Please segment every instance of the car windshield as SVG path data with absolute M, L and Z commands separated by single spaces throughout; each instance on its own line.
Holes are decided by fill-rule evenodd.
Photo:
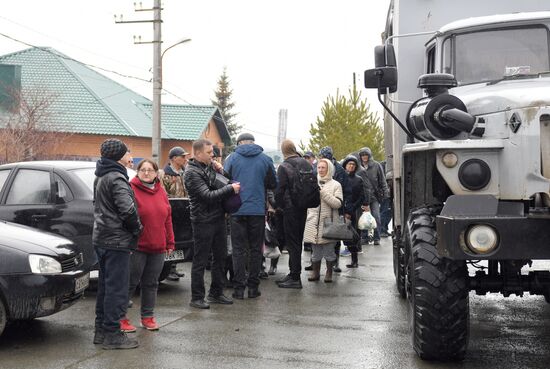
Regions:
M 550 69 L 548 38 L 548 30 L 544 27 L 503 29 L 462 34 L 447 38 L 443 45 L 443 56 L 444 72 L 454 74 L 459 85 L 495 81 L 522 76 L 537 76 L 541 73 L 547 73 Z
M 89 168 L 81 168 L 69 170 L 73 173 L 89 188 L 90 192 L 93 192 L 93 185 L 95 178 L 95 170 L 94 166 Z M 136 174 L 135 170 L 127 168 L 128 175 L 131 180 Z

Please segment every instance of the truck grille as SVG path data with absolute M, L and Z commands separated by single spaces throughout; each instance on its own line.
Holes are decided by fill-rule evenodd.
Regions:
M 74 270 L 81 266 L 83 263 L 83 257 L 82 253 L 79 253 L 78 255 L 72 258 L 66 259 L 61 261 L 62 271 L 62 272 L 66 272 Z

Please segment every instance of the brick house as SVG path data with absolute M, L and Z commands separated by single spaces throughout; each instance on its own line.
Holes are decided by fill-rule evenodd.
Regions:
M 52 145 L 32 154 L 33 159 L 50 158 L 69 158 L 87 160 L 96 160 L 99 155 L 99 146 L 104 139 L 114 137 L 119 138 L 127 144 L 135 158 L 151 157 L 152 111 L 152 101 L 136 93 L 79 62 L 51 48 L 31 48 L 0 57 L 0 106 L 4 107 L 2 115 L 6 115 L 7 88 L 20 89 L 22 96 L 50 96 L 46 105 L 48 126 L 53 127 L 47 135 L 63 135 L 63 142 L 59 145 Z M 162 140 L 161 165 L 167 160 L 168 151 L 174 146 L 181 146 L 191 153 L 191 143 L 198 138 L 207 138 L 221 148 L 230 143 L 230 137 L 225 123 L 219 111 L 215 106 L 177 105 L 162 105 Z M 2 155 L 8 152 L 9 142 L 4 148 L 0 148 L 0 161 L 10 160 Z M 0 119 L 0 132 L 7 127 Z

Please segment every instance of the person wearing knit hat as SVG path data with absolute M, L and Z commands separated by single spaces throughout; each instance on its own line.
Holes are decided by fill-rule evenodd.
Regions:
M 254 143 L 254 137 L 249 133 L 242 133 L 237 139 L 237 146 L 235 150 L 225 161 L 224 168 L 232 180 L 241 184 L 243 189 L 240 193 L 242 204 L 238 211 L 231 214 L 231 220 L 230 227 L 234 275 L 233 279 L 234 289 L 233 297 L 237 299 L 244 299 L 244 290 L 248 287 L 248 298 L 258 298 L 261 294 L 259 287 L 261 274 L 267 276 L 265 272 L 262 273 L 262 249 L 264 242 L 266 202 L 266 191 L 275 189 L 277 185 L 276 173 L 272 159 L 264 153 L 262 147 Z
M 92 242 L 97 256 L 99 267 L 99 273 L 97 293 L 94 344 L 102 344 L 104 349 L 129 349 L 138 347 L 138 341 L 130 338 L 120 329 L 120 321 L 123 312 L 128 302 L 130 252 L 136 249 L 138 237 L 142 229 L 133 192 L 128 181 L 128 175 L 125 167 L 119 162 L 128 151 L 126 145 L 118 139 L 107 139 L 100 146 L 101 159 L 97 161 L 95 174 L 97 178 L 94 182 L 94 223 L 92 237 Z
M 114 161 L 119 161 L 125 155 L 128 150 L 127 147 L 121 140 L 112 138 L 114 139 L 108 139 L 104 141 L 101 145 L 100 149 L 101 157 L 110 159 Z
M 299 178 L 296 173 L 302 172 L 304 173 L 308 172 L 312 173 L 311 164 L 298 154 L 294 143 L 290 140 L 286 139 L 281 144 L 281 150 L 284 156 L 285 160 L 277 169 L 277 176 L 279 184 L 275 192 L 275 203 L 278 210 L 283 212 L 283 223 L 285 243 L 289 256 L 289 267 L 290 271 L 288 275 L 276 282 L 280 288 L 302 289 L 301 276 L 301 265 L 302 243 L 307 212 L 307 208 L 301 208 L 295 205 L 291 196 L 291 192 Z

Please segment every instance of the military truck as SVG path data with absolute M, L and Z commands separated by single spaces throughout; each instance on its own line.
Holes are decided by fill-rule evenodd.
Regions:
M 469 336 L 469 294 L 471 290 L 480 295 L 495 293 L 523 296 L 525 292 L 542 295 L 550 302 L 550 274 L 549 270 L 521 272 L 535 260 L 550 258 L 550 18 L 549 5 L 539 1 L 492 0 L 451 2 L 432 0 L 393 0 L 390 5 L 383 44 L 375 48 L 375 68 L 365 71 L 365 87 L 378 90 L 378 99 L 385 109 L 385 142 L 388 170 L 393 179 L 394 211 L 394 267 L 397 289 L 409 302 L 409 319 L 414 349 L 422 359 L 461 360 L 466 356 Z

